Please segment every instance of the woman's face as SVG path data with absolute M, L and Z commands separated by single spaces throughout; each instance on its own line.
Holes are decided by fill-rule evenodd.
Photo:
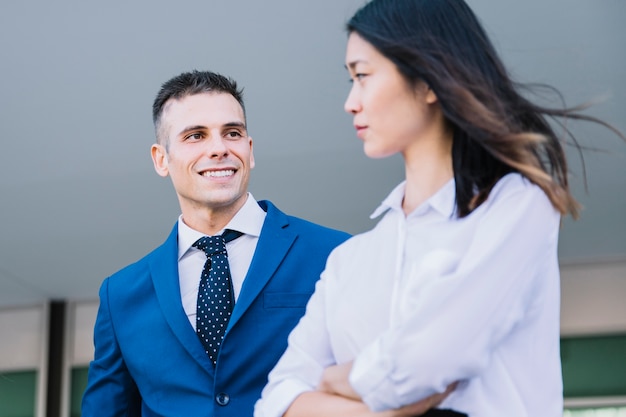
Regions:
M 364 143 L 364 150 L 367 156 L 374 158 L 386 157 L 399 152 L 405 155 L 430 130 L 435 119 L 433 114 L 437 99 L 433 92 L 423 82 L 414 87 L 409 84 L 397 69 L 396 65 L 356 33 L 352 32 L 348 39 L 346 55 L 346 66 L 351 76 L 352 87 L 344 107 L 346 111 L 354 116 L 353 122 L 358 136 Z

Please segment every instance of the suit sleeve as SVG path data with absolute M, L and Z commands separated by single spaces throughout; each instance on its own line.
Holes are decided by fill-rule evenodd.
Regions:
M 117 341 L 113 322 L 110 314 L 108 278 L 102 285 L 100 291 L 100 303 L 94 331 L 95 356 L 89 367 L 88 382 L 82 401 L 82 417 L 129 417 L 141 415 L 141 398 L 134 381 L 125 364 L 123 356 Z

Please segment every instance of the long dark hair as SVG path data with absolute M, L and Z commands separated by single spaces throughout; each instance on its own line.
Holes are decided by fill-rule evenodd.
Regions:
M 445 118 L 453 130 L 452 160 L 456 185 L 457 216 L 464 217 L 485 201 L 496 182 L 509 172 L 519 172 L 542 189 L 559 212 L 577 217 L 579 206 L 569 189 L 567 161 L 561 143 L 546 118 L 566 118 L 586 120 L 599 123 L 622 135 L 605 122 L 578 112 L 585 107 L 556 109 L 537 106 L 522 96 L 521 92 L 526 86 L 516 83 L 512 80 L 477 17 L 463 0 L 373 0 L 357 11 L 347 24 L 348 33 L 355 32 L 393 62 L 412 86 L 423 80 L 436 95 Z M 564 126 L 564 130 L 576 143 L 572 134 Z

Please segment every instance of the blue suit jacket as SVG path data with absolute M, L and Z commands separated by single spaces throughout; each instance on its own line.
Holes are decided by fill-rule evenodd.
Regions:
M 258 244 L 227 329 L 215 369 L 211 363 L 187 318 L 181 302 L 178 274 L 177 225 L 165 243 L 136 263 L 125 268 L 105 280 L 100 288 L 100 305 L 94 331 L 95 357 L 90 366 L 87 388 L 83 397 L 82 417 L 137 416 L 224 416 L 241 417 L 252 416 L 254 404 L 267 380 L 267 375 L 287 346 L 287 336 L 299 320 L 331 250 L 350 236 L 285 214 L 268 202 L 262 201 L 260 205 L 267 213 Z

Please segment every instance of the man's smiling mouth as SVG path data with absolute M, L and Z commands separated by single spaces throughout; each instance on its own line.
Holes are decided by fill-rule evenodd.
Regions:
M 235 170 L 230 169 L 228 170 L 206 171 L 202 173 L 202 176 L 211 177 L 225 177 L 234 175 L 235 171 Z

